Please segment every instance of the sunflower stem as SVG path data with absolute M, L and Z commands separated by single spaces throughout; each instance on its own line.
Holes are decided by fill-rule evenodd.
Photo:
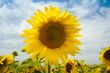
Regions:
M 50 73 L 50 64 L 48 62 L 48 73 Z

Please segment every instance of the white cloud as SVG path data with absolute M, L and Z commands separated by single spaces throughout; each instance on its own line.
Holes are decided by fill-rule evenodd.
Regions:
M 72 8 L 67 9 L 73 12 L 74 13 L 76 13 L 74 14 L 78 16 L 78 18 L 82 18 L 83 17 L 91 14 L 95 12 L 96 12 L 96 11 L 99 7 L 98 2 L 97 4 L 97 0 L 91 0 L 93 1 L 87 0 L 84 0 L 80 1 L 80 4 L 78 4 L 71 3 L 72 5 L 71 4 Z

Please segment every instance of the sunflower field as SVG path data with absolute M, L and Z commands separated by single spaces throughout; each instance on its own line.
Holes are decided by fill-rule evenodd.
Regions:
M 102 49 L 99 55 L 99 59 L 101 62 L 101 64 L 90 65 L 86 64 L 84 60 L 79 60 L 81 61 L 74 59 L 74 60 L 68 57 L 68 54 L 74 56 L 79 53 L 80 49 L 79 46 L 84 44 L 77 38 L 84 37 L 78 32 L 82 29 L 78 26 L 82 25 L 78 22 L 77 16 L 72 15 L 69 11 L 60 11 L 60 9 L 51 5 L 48 7 L 44 7 L 44 12 L 40 10 L 35 11 L 33 16 L 30 16 L 29 19 L 25 20 L 31 25 L 31 28 L 24 30 L 21 36 L 24 37 L 24 41 L 25 45 L 22 50 L 22 52 L 25 52 L 30 55 L 30 58 L 27 59 L 21 62 L 20 62 L 14 59 L 20 55 L 15 51 L 11 54 L 0 56 L 0 73 L 110 73 L 110 47 L 106 47 Z
M 102 62 L 101 64 L 97 64 L 91 65 L 85 63 L 84 60 L 79 60 L 81 61 L 68 59 L 67 60 L 65 64 L 58 64 L 57 66 L 49 64 L 42 59 L 41 60 L 35 59 L 37 60 L 31 60 L 33 59 L 29 58 L 21 62 L 14 60 L 17 55 L 18 57 L 18 54 L 15 50 L 13 53 L 8 55 L 2 56 L 0 56 L 0 73 L 110 73 L 110 68 L 108 64 L 105 63 L 107 62 Z

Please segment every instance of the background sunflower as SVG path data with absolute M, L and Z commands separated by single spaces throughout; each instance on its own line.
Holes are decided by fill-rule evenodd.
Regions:
M 107 65 L 110 66 L 110 47 L 107 47 L 103 49 L 100 54 L 99 57 L 100 60 Z

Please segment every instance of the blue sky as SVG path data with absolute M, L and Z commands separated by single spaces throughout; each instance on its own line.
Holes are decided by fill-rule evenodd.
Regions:
M 22 53 L 21 50 L 24 44 L 22 42 L 23 38 L 19 36 L 22 31 L 23 30 L 30 27 L 29 26 L 28 24 L 25 20 L 31 15 L 32 15 L 35 10 L 39 9 L 43 10 L 44 5 L 45 6 L 49 6 L 51 4 L 54 6 L 58 7 L 62 10 L 64 9 L 71 12 L 72 13 L 77 16 L 81 25 L 80 28 L 83 29 L 79 32 L 84 36 L 81 38 L 80 39 L 83 44 L 80 46 L 79 46 L 81 49 L 81 55 L 76 55 L 75 57 L 71 57 L 79 60 L 81 59 L 85 59 L 85 61 L 89 64 L 94 64 L 99 63 L 98 56 L 99 53 L 101 49 L 102 48 L 110 45 L 110 22 L 110 0 L 0 0 L 0 55 L 2 55 L 12 53 L 12 51 L 18 51 L 20 56 L 16 58 L 18 59 L 16 60 L 22 60 L 25 58 L 29 57 L 26 53 Z

